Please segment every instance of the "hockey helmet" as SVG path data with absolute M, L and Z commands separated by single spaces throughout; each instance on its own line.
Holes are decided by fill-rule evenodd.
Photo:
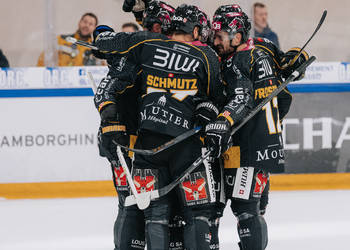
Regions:
M 163 34 L 169 32 L 172 16 L 173 16 L 175 12 L 175 10 L 176 9 L 162 1 L 154 0 L 149 2 L 147 7 L 144 12 L 143 17 L 143 21 L 142 25 L 149 30 L 153 30 L 152 29 L 154 23 L 159 23 L 161 26 Z
M 205 43 L 208 39 L 210 34 L 210 21 L 207 15 L 201 10 L 197 6 L 191 5 L 183 4 L 177 7 L 174 15 L 172 19 L 172 31 L 182 31 L 188 34 L 192 34 L 195 27 L 199 27 L 199 33 L 201 36 L 201 41 Z
M 244 13 L 239 5 L 235 4 L 236 5 L 228 5 L 220 6 L 215 12 L 212 25 L 213 31 L 226 31 L 229 35 L 231 40 L 237 32 L 242 34 L 242 43 L 246 42 L 249 37 L 249 32 L 251 28 L 251 24 L 249 20 L 247 15 Z

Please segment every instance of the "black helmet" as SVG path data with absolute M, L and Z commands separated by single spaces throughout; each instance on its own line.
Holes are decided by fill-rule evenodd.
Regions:
M 147 7 L 144 12 L 143 17 L 143 21 L 142 25 L 149 30 L 152 30 L 152 27 L 154 23 L 158 23 L 161 25 L 163 33 L 167 33 L 169 31 L 172 17 L 173 16 L 175 12 L 175 10 L 176 9 L 162 1 L 154 0 L 149 2 Z
M 196 26 L 200 27 L 199 28 L 199 33 L 201 36 L 201 41 L 206 42 L 210 34 L 210 21 L 207 15 L 197 7 L 192 5 L 183 4 L 176 8 L 175 13 L 173 17 L 171 26 L 173 31 L 182 31 L 186 33 L 191 34 Z
M 214 31 L 226 31 L 229 35 L 231 40 L 236 33 L 242 33 L 242 43 L 246 42 L 249 37 L 249 32 L 251 28 L 251 25 L 247 15 L 243 12 L 239 5 L 234 5 L 228 5 L 220 6 L 216 11 L 213 20 L 212 26 Z
M 219 7 L 217 7 L 219 8 L 215 11 L 214 16 L 218 15 L 222 15 L 224 13 L 234 12 L 241 13 L 243 12 L 242 8 L 237 4 L 232 4 L 230 5 L 223 5 Z

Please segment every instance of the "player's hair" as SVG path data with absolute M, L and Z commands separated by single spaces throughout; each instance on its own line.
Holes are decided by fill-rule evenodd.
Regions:
M 129 27 L 132 27 L 135 31 L 135 32 L 139 31 L 139 27 L 134 23 L 130 22 L 126 22 L 128 23 L 124 23 L 122 26 L 122 29 Z

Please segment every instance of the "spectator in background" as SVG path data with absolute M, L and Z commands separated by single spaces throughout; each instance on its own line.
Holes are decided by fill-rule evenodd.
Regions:
M 135 32 L 139 31 L 139 30 L 138 26 L 134 23 L 130 22 L 126 23 L 125 22 L 122 26 L 122 32 Z
M 267 22 L 268 14 L 267 8 L 265 4 L 259 2 L 255 2 L 253 6 L 254 10 L 254 26 L 255 30 L 254 31 L 254 35 L 255 37 L 259 37 L 266 38 L 273 42 L 277 47 L 279 47 L 279 43 L 277 34 L 270 29 Z
M 9 63 L 6 57 L 3 53 L 1 49 L 0 50 L 0 67 L 9 67 Z
M 57 36 L 58 66 L 80 66 L 97 65 L 101 65 L 102 61 L 94 57 L 90 49 L 86 47 L 70 43 L 65 40 L 68 37 L 73 37 L 80 40 L 90 43 L 92 42 L 92 33 L 96 27 L 98 23 L 98 19 L 96 15 L 92 13 L 85 13 L 81 18 L 78 24 L 78 30 L 74 34 L 64 35 Z M 38 59 L 37 66 L 45 66 L 44 55 L 44 51 Z

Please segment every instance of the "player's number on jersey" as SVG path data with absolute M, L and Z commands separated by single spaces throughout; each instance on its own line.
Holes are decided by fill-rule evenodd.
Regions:
M 278 111 L 278 102 L 277 97 L 275 97 L 262 108 L 265 112 L 267 125 L 269 130 L 269 134 L 274 134 L 283 132 L 282 131 L 279 117 L 279 113 L 277 112 L 277 117 L 276 123 L 273 115 L 273 108 L 277 109 L 277 111 Z
M 170 90 L 170 93 L 172 93 L 172 97 L 180 101 L 183 101 L 186 97 L 190 95 L 194 95 L 196 94 L 198 90 L 196 89 L 194 90 Z M 147 87 L 147 94 L 153 93 L 156 92 L 167 92 L 167 90 L 166 89 L 162 89 L 150 87 Z
M 259 67 L 258 71 L 259 73 L 258 78 L 261 79 L 265 77 L 273 75 L 273 72 L 269 62 L 268 63 L 267 59 L 263 59 L 259 61 L 258 60 Z

